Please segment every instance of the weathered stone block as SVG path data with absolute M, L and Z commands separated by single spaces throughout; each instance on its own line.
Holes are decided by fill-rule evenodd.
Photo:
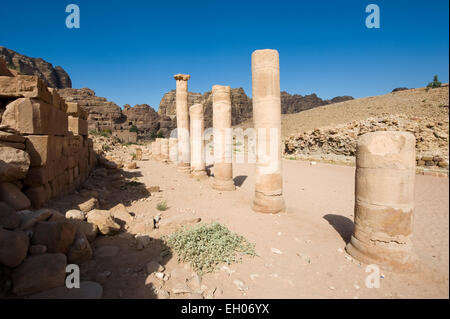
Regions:
M 32 167 L 40 166 L 44 166 L 53 161 L 57 160 L 58 156 L 56 146 L 57 148 L 57 142 L 55 137 L 51 135 L 28 135 L 26 143 L 26 150 L 30 156 L 31 162 Z M 62 148 L 59 152 L 62 153 Z
M 76 117 L 85 120 L 87 120 L 88 114 L 88 112 L 82 107 L 77 104 L 79 103 L 71 102 L 67 102 L 66 101 L 67 107 L 66 113 L 73 117 Z
M 6 76 L 0 76 L 0 97 L 32 98 L 36 98 L 51 104 L 53 101 L 52 95 L 47 88 L 45 84 L 38 76 L 32 75 L 33 76 L 25 75 L 19 75 L 14 77 Z
M 47 166 L 43 167 L 32 167 L 30 168 L 26 177 L 24 180 L 24 184 L 27 186 L 34 187 L 45 184 L 52 180 L 54 177 L 54 170 L 51 168 L 54 166 Z
M 68 130 L 72 132 L 76 135 L 80 135 L 87 136 L 88 134 L 88 126 L 87 121 L 77 117 L 68 116 Z

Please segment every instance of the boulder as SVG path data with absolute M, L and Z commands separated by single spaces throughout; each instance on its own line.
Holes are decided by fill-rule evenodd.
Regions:
M 86 213 L 98 207 L 98 200 L 95 198 L 90 198 L 90 199 L 78 205 L 79 210 Z
M 23 261 L 27 254 L 29 243 L 29 239 L 26 233 L 21 231 L 11 231 L 0 228 L 0 264 L 10 267 L 16 267 Z
M 124 205 L 120 203 L 111 209 L 109 211 L 112 217 L 120 223 L 125 223 L 123 224 L 129 223 L 133 220 L 133 216 L 131 215 L 130 214 Z
M 67 262 L 66 256 L 63 254 L 42 254 L 44 255 L 30 256 L 12 272 L 13 287 L 12 292 L 18 296 L 22 296 L 37 293 L 49 289 L 62 286 L 64 285 L 66 273 L 65 270 Z
M 91 211 L 87 214 L 87 221 L 94 224 L 98 226 L 99 231 L 104 235 L 112 235 L 116 233 L 120 230 L 120 225 L 115 222 L 114 221 L 109 211 L 96 209 Z
M 85 213 L 79 210 L 70 210 L 66 212 L 65 217 L 69 219 L 84 220 L 85 218 Z
M 95 239 L 97 235 L 98 231 L 98 226 L 95 224 L 75 219 L 67 219 L 67 221 L 75 225 L 78 229 L 84 233 L 89 242 L 93 242 Z
M 103 294 L 103 288 L 99 283 L 91 281 L 80 281 L 80 288 L 75 288 L 59 287 L 47 290 L 37 294 L 30 296 L 30 299 L 100 299 Z
M 20 226 L 21 219 L 14 209 L 5 203 L 4 202 L 0 202 L 0 224 L 3 228 L 12 230 Z
M 23 230 L 28 230 L 34 227 L 38 222 L 47 220 L 52 216 L 52 212 L 48 210 L 43 209 L 35 211 L 25 210 L 24 210 L 17 212 L 21 219 L 20 229 Z
M 67 221 L 59 221 L 55 222 L 38 222 L 34 229 L 34 233 L 32 239 L 32 244 L 35 245 L 39 245 L 39 244 L 47 246 L 47 251 L 50 253 L 62 253 L 67 254 L 71 246 L 74 241 L 76 232 L 76 226 L 72 224 Z
M 79 265 L 91 259 L 92 255 L 92 250 L 88 240 L 86 236 L 82 230 L 79 227 L 76 232 L 75 239 L 67 255 L 69 264 L 70 263 Z
M 29 169 L 30 163 L 30 156 L 25 151 L 18 149 L 10 147 L 0 147 L 0 182 L 8 182 L 25 178 Z
M 27 208 L 31 206 L 31 202 L 21 191 L 16 185 L 6 182 L 2 182 L 4 183 L 0 183 L 0 201 L 4 202 L 16 210 L 22 210 Z

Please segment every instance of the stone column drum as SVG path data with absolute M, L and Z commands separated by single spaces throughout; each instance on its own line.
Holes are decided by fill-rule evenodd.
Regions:
M 212 187 L 217 190 L 226 191 L 230 191 L 235 190 L 232 168 L 232 153 L 231 114 L 231 90 L 229 86 L 214 85 L 212 88 L 213 110 L 214 149 L 214 181 Z
M 178 142 L 177 138 L 173 137 L 170 137 L 169 140 L 169 162 L 172 163 L 177 163 L 178 161 Z
M 254 51 L 252 55 L 252 83 L 253 115 L 256 140 L 255 191 L 255 195 L 252 207 L 254 211 L 264 213 L 279 213 L 285 211 L 285 206 L 282 191 L 283 182 L 282 178 L 281 145 L 281 109 L 280 86 L 279 56 L 278 51 L 267 49 Z
M 167 138 L 161 138 L 160 141 L 161 153 L 160 157 L 162 161 L 168 161 L 169 159 L 169 139 Z
M 190 136 L 191 158 L 191 173 L 192 177 L 202 178 L 207 177 L 206 170 L 205 157 L 204 134 L 204 109 L 203 104 L 195 104 L 189 108 L 190 114 Z
M 176 106 L 177 126 L 178 148 L 178 170 L 184 172 L 190 172 L 190 150 L 189 127 L 188 95 L 188 87 L 187 82 L 190 78 L 190 75 L 177 74 L 174 77 L 176 81 Z
M 161 151 L 161 147 L 160 138 L 156 138 L 154 142 L 152 144 L 152 155 L 153 159 L 158 160 L 160 160 Z
M 354 232 L 346 248 L 347 252 L 356 259 L 368 264 L 376 264 L 388 270 L 395 271 L 407 271 L 414 270 L 416 257 L 412 252 L 411 238 L 413 226 L 415 167 L 415 138 L 413 134 L 406 132 L 379 131 L 364 134 L 357 141 L 355 187 Z

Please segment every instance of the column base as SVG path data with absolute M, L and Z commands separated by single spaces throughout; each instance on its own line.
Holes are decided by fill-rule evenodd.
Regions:
M 185 173 L 190 173 L 191 171 L 190 164 L 188 163 L 181 163 L 183 164 L 178 164 L 177 169 L 177 171 Z
M 219 191 L 234 191 L 236 188 L 234 184 L 234 182 L 231 178 L 231 180 L 224 181 L 220 180 L 214 180 L 213 185 L 212 183 L 212 188 Z
M 208 176 L 205 170 L 199 170 L 195 171 L 195 170 L 191 172 L 191 177 L 193 178 L 204 179 L 208 178 Z
M 268 213 L 272 214 L 281 213 L 285 212 L 285 206 L 284 199 L 282 195 L 272 196 L 268 196 L 260 194 L 260 195 L 256 194 L 254 199 L 253 201 L 252 208 L 255 212 L 262 213 Z
M 366 264 L 375 264 L 388 271 L 395 272 L 409 273 L 416 272 L 419 266 L 417 256 L 411 251 L 407 249 L 388 249 L 384 247 L 379 247 L 365 243 L 352 236 L 350 241 L 346 246 L 347 253 L 357 260 Z

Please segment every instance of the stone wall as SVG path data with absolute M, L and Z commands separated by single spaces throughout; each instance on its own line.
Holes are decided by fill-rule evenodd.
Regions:
M 114 131 L 113 130 L 112 135 L 118 138 L 121 142 L 126 143 L 131 143 L 129 142 L 136 143 L 137 141 L 137 134 L 136 132 L 124 131 Z
M 55 90 L 50 88 L 37 76 L 28 76 L 24 75 L 10 76 L 0 74 L 0 105 L 1 111 L 0 140 L 0 200 L 20 211 L 31 206 L 38 208 L 51 198 L 67 194 L 79 187 L 88 176 L 91 169 L 95 166 L 96 160 L 92 140 L 88 138 L 87 120 L 87 112 L 75 103 L 66 103 Z
M 400 114 L 398 115 L 388 115 L 369 118 L 365 120 L 357 121 L 339 125 L 331 125 L 288 137 L 285 141 L 285 153 L 293 155 L 333 155 L 350 157 L 354 157 L 356 153 L 356 144 L 359 136 L 368 132 L 383 131 L 404 131 L 413 133 L 416 138 L 416 164 L 423 167 L 448 169 L 449 161 L 449 123 L 448 119 L 437 121 L 432 119 L 412 117 Z

